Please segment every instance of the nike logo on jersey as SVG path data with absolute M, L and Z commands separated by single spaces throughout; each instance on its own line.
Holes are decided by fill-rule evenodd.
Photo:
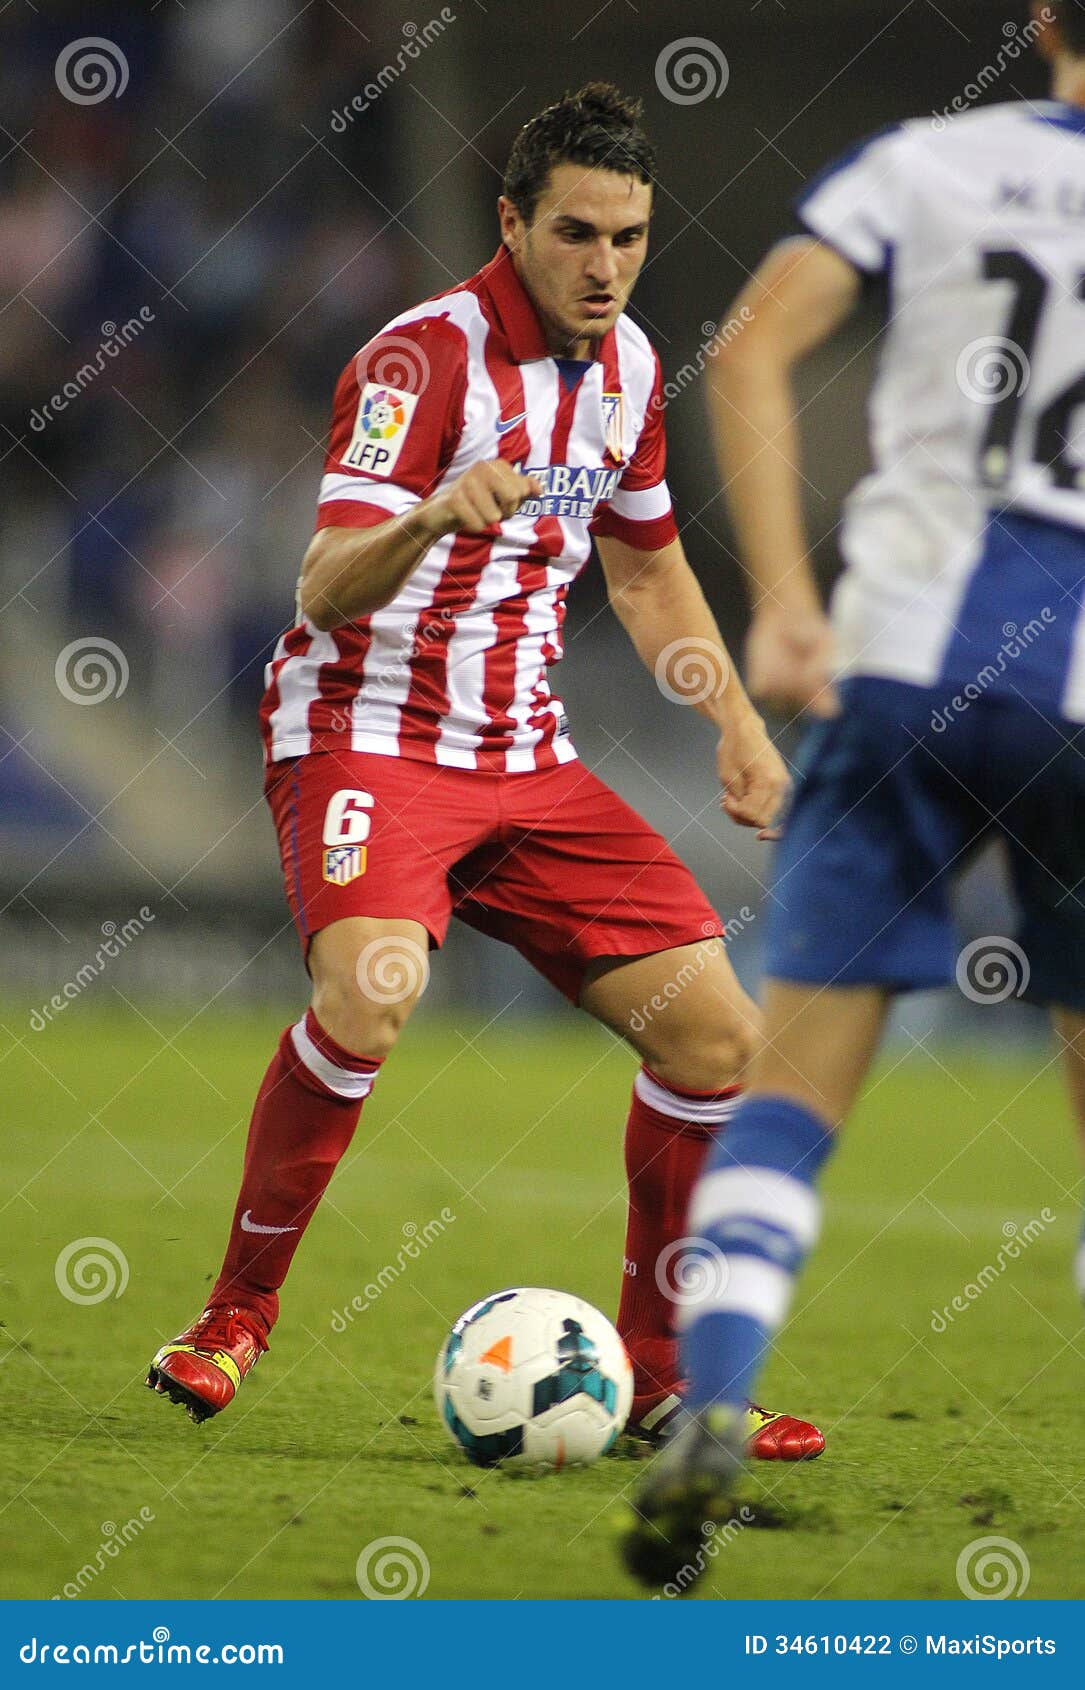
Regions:
M 247 1232 L 258 1234 L 281 1234 L 299 1230 L 293 1226 L 282 1227 L 257 1224 L 251 1218 L 251 1210 L 246 1210 L 241 1219 L 241 1229 Z
M 514 417 L 509 419 L 503 419 L 499 418 L 496 423 L 496 430 L 499 435 L 504 434 L 522 422 L 527 417 L 527 411 L 525 410 Z

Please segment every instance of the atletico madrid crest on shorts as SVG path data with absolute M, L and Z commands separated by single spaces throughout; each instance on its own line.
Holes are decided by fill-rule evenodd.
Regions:
M 367 847 L 363 845 L 343 845 L 324 850 L 323 880 L 340 885 L 347 885 L 366 871 Z

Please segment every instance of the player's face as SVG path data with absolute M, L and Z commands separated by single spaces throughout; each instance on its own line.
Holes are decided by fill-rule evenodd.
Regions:
M 502 197 L 500 208 L 503 239 L 512 251 L 521 278 L 540 316 L 551 351 L 561 355 L 589 355 L 592 346 L 611 329 L 627 302 L 646 255 L 652 188 L 629 175 L 566 163 L 553 168 L 530 225 L 525 224 L 514 206 Z

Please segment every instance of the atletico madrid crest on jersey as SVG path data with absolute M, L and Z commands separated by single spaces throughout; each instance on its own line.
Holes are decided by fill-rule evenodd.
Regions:
M 623 397 L 621 393 L 604 393 L 602 395 L 602 408 L 606 449 L 613 460 L 619 464 L 624 461 L 623 440 Z
M 346 845 L 325 849 L 323 876 L 325 881 L 340 885 L 347 885 L 366 871 L 367 847 L 363 845 Z

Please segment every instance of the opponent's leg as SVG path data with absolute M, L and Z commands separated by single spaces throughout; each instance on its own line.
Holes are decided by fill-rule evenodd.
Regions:
M 754 1062 L 749 1088 L 724 1137 L 713 1144 L 692 1203 L 689 1232 L 699 1239 L 706 1295 L 683 1313 L 683 1354 L 693 1417 L 663 1454 L 640 1493 L 624 1544 L 629 1567 L 648 1581 L 669 1577 L 703 1546 L 702 1522 L 723 1515 L 732 1481 L 741 1467 L 745 1432 L 744 1405 L 754 1387 L 772 1338 L 785 1318 L 797 1274 L 817 1234 L 819 1212 L 816 1178 L 832 1147 L 834 1131 L 850 1109 L 872 1059 L 884 1020 L 887 996 L 880 988 L 825 988 L 772 981 L 766 995 L 764 1048 Z
M 156 1354 L 146 1382 L 181 1403 L 197 1421 L 226 1407 L 264 1349 L 278 1312 L 278 1292 L 311 1217 L 354 1133 L 362 1105 L 426 981 L 428 934 L 418 922 L 353 917 L 334 922 L 314 936 L 308 957 L 313 983 L 312 1005 L 299 1023 L 285 1030 L 260 1089 L 249 1128 L 243 1175 L 224 1264 L 201 1319 Z
M 832 1146 L 834 1132 L 851 1108 L 877 1046 L 888 1000 L 879 988 L 821 988 L 772 981 L 767 992 L 765 1045 L 754 1065 L 747 1096 L 739 1106 L 726 1137 L 712 1146 L 692 1207 L 691 1228 L 727 1267 L 712 1295 L 687 1312 L 683 1345 L 694 1409 L 714 1402 L 736 1407 L 749 1395 L 772 1337 L 786 1314 L 794 1279 L 817 1233 L 816 1177 Z
M 1085 1151 L 1085 1014 L 1078 1010 L 1055 1008 L 1051 1012 L 1054 1029 L 1062 1049 L 1064 1069 L 1072 1108 L 1074 1112 L 1083 1149 Z M 1083 1216 L 1083 1227 L 1075 1258 L 1074 1270 L 1076 1287 L 1081 1298 L 1085 1301 L 1085 1216 Z

